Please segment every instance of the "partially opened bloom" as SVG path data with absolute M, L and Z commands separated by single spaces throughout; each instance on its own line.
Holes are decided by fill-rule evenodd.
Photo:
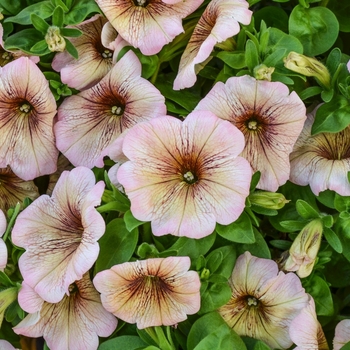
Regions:
M 27 250 L 19 259 L 19 267 L 25 282 L 46 301 L 54 303 L 59 302 L 65 294 L 69 294 L 69 287 L 73 282 L 82 278 L 83 274 L 89 270 L 96 260 L 99 252 L 99 246 L 97 241 L 103 234 L 105 230 L 104 220 L 94 207 L 99 204 L 104 188 L 104 183 L 100 182 L 95 185 L 95 177 L 91 170 L 83 167 L 79 167 L 69 171 L 63 172 L 54 189 L 51 197 L 43 195 L 38 198 L 22 212 L 18 216 L 12 232 L 12 239 L 13 243 Z
M 0 271 L 4 271 L 5 268 L 7 264 L 8 254 L 6 245 L 4 241 L 0 238 Z M 2 237 L 6 230 L 7 224 L 7 222 L 6 217 L 4 213 L 0 208 L 0 237 Z
M 241 156 L 249 161 L 254 171 L 261 171 L 261 177 L 257 187 L 269 191 L 275 191 L 289 179 L 290 168 L 289 155 L 303 127 L 306 116 L 306 110 L 302 101 L 295 92 L 289 93 L 288 87 L 282 83 L 257 80 L 249 76 L 229 78 L 226 83 L 218 82 L 197 106 L 195 110 L 209 110 L 221 118 L 230 121 L 244 134 L 246 144 Z
M 333 350 L 340 350 L 343 346 L 349 342 L 350 342 L 350 319 L 347 319 L 340 321 L 337 325 L 335 329 L 335 336 L 333 340 Z
M 232 296 L 229 302 L 220 308 L 219 312 L 230 327 L 239 335 L 252 337 L 263 341 L 272 348 L 284 349 L 289 348 L 292 344 L 289 334 L 289 329 L 291 322 L 307 304 L 309 299 L 299 279 L 295 274 L 291 273 L 286 274 L 282 272 L 278 272 L 278 266 L 274 261 L 255 257 L 247 252 L 238 258 L 229 282 L 232 292 Z
M 350 185 L 347 175 L 350 170 L 350 126 L 337 133 L 322 133 L 315 135 L 311 135 L 311 130 L 317 108 L 313 112 L 309 114 L 303 130 L 295 145 L 293 152 L 290 155 L 291 168 L 290 181 L 301 186 L 310 185 L 312 192 L 316 195 L 328 189 L 336 192 L 341 195 L 346 196 L 350 196 Z
M 24 281 L 18 297 L 20 306 L 26 311 L 30 313 L 16 326 L 13 329 L 15 333 L 34 338 L 43 336 L 47 344 L 51 350 L 97 350 L 99 343 L 98 336 L 106 337 L 112 334 L 117 325 L 117 319 L 110 313 L 103 308 L 100 298 L 89 277 L 87 272 L 83 278 L 72 283 L 69 288 L 69 294 L 64 296 L 60 302 L 56 303 L 49 303 L 42 300 L 38 294 L 29 286 Z
M 0 205 L 0 209 L 7 211 L 11 207 L 15 207 L 17 203 L 22 203 L 26 197 L 27 197 L 33 200 L 39 196 L 39 192 L 37 187 L 33 181 L 25 181 L 20 178 L 14 174 L 10 167 L 0 168 L 0 199 L 1 197 Z
M 107 21 L 102 15 L 96 15 L 91 18 L 73 27 L 82 31 L 82 35 L 78 37 L 69 39 L 78 51 L 78 60 L 71 56 L 67 51 L 56 54 L 52 63 L 53 69 L 60 72 L 62 82 L 71 87 L 81 90 L 89 88 L 99 82 L 110 70 L 115 62 L 115 43 L 117 36 L 117 32 L 113 29 L 111 30 L 105 29 L 109 31 L 104 36 L 105 40 L 102 40 L 102 31 Z
M 176 324 L 187 319 L 187 315 L 195 314 L 200 308 L 200 281 L 197 271 L 188 271 L 191 263 L 189 257 L 169 257 L 167 258 L 157 258 L 133 262 L 128 262 L 114 266 L 110 269 L 98 273 L 93 280 L 94 285 L 101 294 L 102 303 L 105 308 L 119 318 L 129 323 L 137 323 L 137 327 L 141 329 L 153 326 L 170 325 Z
M 184 122 L 169 116 L 159 117 L 147 122 L 136 125 L 125 135 L 123 146 L 123 152 L 130 160 L 120 166 L 117 176 L 131 202 L 131 211 L 136 218 L 143 221 L 151 221 L 152 231 L 156 236 L 168 234 L 193 238 L 201 238 L 212 233 L 217 222 L 226 225 L 236 220 L 242 212 L 245 206 L 245 199 L 249 193 L 249 189 L 251 178 L 251 168 L 246 160 L 238 156 L 244 146 L 244 138 L 240 131 L 228 122 L 221 120 L 209 112 L 193 112 L 187 116 Z
M 304 308 L 301 311 L 292 321 L 290 325 L 289 335 L 294 344 L 297 345 L 296 350 L 328 350 L 329 348 L 322 328 L 319 322 L 318 323 L 315 307 L 315 303 L 312 297 L 309 296 L 310 299 L 308 305 Z
M 1 135 L 0 152 L 0 167 L 5 168 L 8 164 L 16 175 L 25 180 L 31 180 L 39 176 L 52 173 L 56 170 L 58 151 L 55 146 L 53 131 L 53 119 L 56 113 L 56 102 L 49 88 L 48 82 L 43 74 L 37 66 L 27 58 L 23 57 L 9 63 L 0 69 L 0 131 Z
M 124 130 L 130 128 L 137 123 L 166 113 L 165 99 L 153 85 L 141 76 L 141 64 L 137 57 L 132 51 L 128 51 L 106 76 L 95 86 L 78 94 L 65 99 L 58 110 L 58 121 L 55 125 L 55 131 L 57 147 L 69 160 L 75 166 L 81 165 L 91 168 L 95 166 L 103 167 L 103 157 L 108 154 L 108 148 Z
M 196 80 L 196 73 L 198 73 L 198 64 L 207 60 L 215 45 L 224 41 L 237 34 L 240 30 L 239 22 L 246 25 L 250 23 L 252 15 L 252 11 L 248 10 L 249 4 L 246 0 L 212 0 L 208 5 L 198 22 L 183 54 L 180 61 L 179 71 L 174 83 L 174 89 L 177 90 L 193 86 Z
M 166 3 L 161 0 L 95 0 L 107 18 L 120 35 L 135 48 L 139 48 L 144 55 L 153 55 L 158 53 L 163 47 L 174 39 L 179 34 L 183 32 L 182 19 L 186 17 L 193 12 L 202 4 L 203 0 L 179 1 L 175 3 Z

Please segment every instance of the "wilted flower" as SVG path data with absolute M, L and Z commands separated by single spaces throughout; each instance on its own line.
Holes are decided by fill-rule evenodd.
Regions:
M 60 34 L 60 28 L 56 26 L 50 26 L 47 31 L 46 35 L 45 36 L 45 40 L 47 44 L 50 51 L 53 52 L 62 52 L 65 50 L 66 44 L 64 37 Z
M 14 174 L 10 167 L 0 169 L 0 199 L 1 197 L 0 205 L 0 209 L 7 211 L 11 207 L 15 207 L 17 203 L 22 203 L 25 198 L 27 197 L 33 200 L 39 196 L 39 192 L 37 187 L 33 181 L 25 181 L 20 178 Z
M 273 67 L 268 67 L 262 63 L 254 68 L 254 77 L 258 80 L 262 80 L 271 81 L 273 72 L 274 72 L 275 68 Z
M 182 19 L 186 17 L 193 12 L 202 4 L 203 0 L 180 1 L 172 4 L 166 3 L 161 0 L 95 0 L 107 18 L 120 35 L 135 48 L 139 48 L 144 55 L 153 55 L 158 53 L 163 47 L 174 39 L 179 34 L 183 32 Z
M 73 58 L 67 51 L 55 55 L 52 65 L 53 69 L 60 72 L 62 82 L 73 88 L 80 90 L 86 89 L 91 87 L 97 83 L 109 72 L 116 60 L 116 44 L 117 32 L 110 26 L 104 26 L 108 23 L 106 19 L 100 15 L 96 15 L 91 18 L 73 27 L 82 31 L 82 35 L 78 37 L 69 39 L 78 51 L 78 59 Z
M 329 348 L 324 333 L 320 324 L 317 319 L 315 307 L 315 303 L 312 297 L 310 296 L 309 302 L 307 306 L 301 310 L 301 311 L 292 321 L 290 325 L 289 335 L 291 339 L 297 347 L 293 350 L 328 350 Z
M 117 319 L 110 313 L 104 309 L 101 303 L 100 297 L 90 280 L 88 272 L 81 279 L 76 281 L 69 286 L 69 292 L 60 302 L 52 304 L 44 301 L 40 297 L 30 286 L 23 282 L 18 298 L 20 306 L 26 311 L 30 313 L 16 326 L 13 329 L 15 333 L 34 338 L 43 336 L 48 346 L 52 350 L 97 350 L 99 343 L 98 336 L 106 337 L 112 334 L 117 325 Z
M 124 130 L 130 128 L 137 123 L 165 114 L 166 110 L 164 98 L 153 85 L 141 76 L 141 64 L 137 57 L 132 51 L 128 51 L 121 60 L 117 62 L 110 72 L 95 86 L 78 94 L 65 99 L 58 111 L 58 121 L 55 125 L 55 131 L 57 147 L 69 160 L 74 166 L 83 165 L 91 168 L 95 166 L 103 167 L 103 157 L 108 154 L 108 148 Z
M 284 63 L 285 67 L 295 72 L 302 74 L 306 76 L 310 76 L 314 77 L 318 79 L 322 85 L 329 89 L 330 85 L 330 74 L 326 66 L 316 59 L 294 52 L 290 52 L 287 57 L 284 58 Z
M 340 321 L 337 325 L 335 329 L 335 336 L 333 342 L 333 350 L 340 350 L 346 343 L 350 342 L 350 319 L 346 319 L 341 321 Z
M 320 246 L 322 238 L 323 225 L 321 219 L 315 219 L 308 223 L 302 230 L 295 239 L 289 251 L 289 256 L 284 265 L 284 270 L 289 271 L 297 271 L 298 277 L 303 278 L 309 276 L 314 266 Z
M 241 156 L 249 161 L 254 171 L 260 170 L 261 176 L 257 188 L 275 192 L 279 186 L 283 185 L 289 178 L 290 165 L 289 160 L 289 155 L 302 129 L 306 116 L 306 110 L 303 103 L 295 92 L 290 93 L 287 86 L 279 82 L 260 81 L 248 76 L 229 78 L 225 84 L 221 82 L 216 83 L 206 97 L 200 101 L 195 110 L 210 110 L 219 117 L 233 123 L 244 135 L 246 144 Z
M 4 168 L 10 165 L 12 170 L 16 175 L 25 180 L 31 180 L 39 176 L 52 173 L 56 170 L 58 151 L 55 146 L 53 131 L 53 119 L 56 113 L 56 102 L 49 88 L 48 82 L 43 74 L 37 66 L 27 58 L 23 57 L 9 63 L 0 70 L 0 131 L 1 135 L 0 152 L 0 168 Z
M 188 270 L 192 261 L 187 257 L 169 257 L 165 258 L 157 258 L 133 262 L 128 262 L 114 266 L 110 269 L 98 273 L 93 280 L 94 285 L 101 294 L 102 303 L 105 308 L 119 318 L 129 323 L 137 323 L 137 327 L 141 329 L 153 326 L 173 325 L 185 320 L 188 314 L 194 314 L 200 310 L 200 280 L 197 272 Z
M 199 64 L 207 60 L 215 45 L 222 42 L 231 37 L 237 34 L 240 30 L 239 22 L 246 25 L 250 23 L 252 15 L 252 11 L 248 10 L 249 4 L 246 0 L 214 0 L 210 1 L 195 28 L 193 33 L 181 58 L 178 74 L 174 82 L 174 89 L 177 90 L 193 86 L 196 80 L 196 75 L 200 69 L 205 65 L 199 66 Z
M 6 267 L 7 263 L 8 256 L 7 247 L 4 241 L 0 238 L 0 271 L 4 271 L 5 267 Z M 3 211 L 0 208 L 0 237 L 2 237 L 6 230 L 7 226 L 7 222 L 6 217 Z
M 290 155 L 291 168 L 290 181 L 301 186 L 309 185 L 313 193 L 318 196 L 320 192 L 329 189 L 334 191 L 343 196 L 350 196 L 350 185 L 347 175 L 350 170 L 350 126 L 337 133 L 322 133 L 312 136 L 311 129 L 318 106 L 314 111 L 309 114 L 303 130 L 294 147 L 293 151 Z
M 197 111 L 188 115 L 184 122 L 169 116 L 155 118 L 150 121 L 136 125 L 125 135 L 123 146 L 123 152 L 130 160 L 120 166 L 117 176 L 131 202 L 131 211 L 136 218 L 143 221 L 152 221 L 152 232 L 157 236 L 168 234 L 193 238 L 200 238 L 211 234 L 215 227 L 216 222 L 226 225 L 236 220 L 242 212 L 245 206 L 245 199 L 249 193 L 249 189 L 251 178 L 251 168 L 246 160 L 238 156 L 244 146 L 244 138 L 240 131 L 229 123 L 218 118 L 210 112 Z
M 104 220 L 94 207 L 99 204 L 105 186 L 102 181 L 95 185 L 95 178 L 92 171 L 82 166 L 69 171 L 63 172 L 54 189 L 51 198 L 46 195 L 42 195 L 31 204 L 22 212 L 18 216 L 12 231 L 12 240 L 15 245 L 25 248 L 26 252 L 19 258 L 19 267 L 25 282 L 38 293 L 40 297 L 46 301 L 54 303 L 59 302 L 65 294 L 69 294 L 69 287 L 73 282 L 82 278 L 83 274 L 89 270 L 96 260 L 99 252 L 99 246 L 97 241 L 103 234 L 105 230 Z
M 231 277 L 229 283 L 232 290 L 232 296 L 229 302 L 220 308 L 219 312 L 230 327 L 239 335 L 252 337 L 263 341 L 272 348 L 285 349 L 290 347 L 292 343 L 288 333 L 291 322 L 308 303 L 308 297 L 301 285 L 300 281 L 295 274 L 279 272 L 277 264 L 272 260 L 253 257 L 248 251 L 238 258 Z

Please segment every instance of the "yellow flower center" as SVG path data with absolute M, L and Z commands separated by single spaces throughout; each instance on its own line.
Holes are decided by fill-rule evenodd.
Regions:
M 248 129 L 253 130 L 257 130 L 258 126 L 258 125 L 257 121 L 253 120 L 252 120 L 248 122 Z
M 31 105 L 26 103 L 22 104 L 19 108 L 21 112 L 26 113 L 26 114 L 30 112 L 31 108 Z
M 196 176 L 190 171 L 188 171 L 184 174 L 183 175 L 183 179 L 186 183 L 191 184 L 195 183 L 197 180 Z
M 122 107 L 118 106 L 112 106 L 111 110 L 112 112 L 112 114 L 120 116 L 118 115 L 120 115 L 124 112 L 123 111 Z
M 101 55 L 103 58 L 107 59 L 112 58 L 113 54 L 110 50 L 107 49 L 103 51 Z
M 249 296 L 247 299 L 247 305 L 251 307 L 252 306 L 256 306 L 258 305 L 258 301 L 255 297 Z

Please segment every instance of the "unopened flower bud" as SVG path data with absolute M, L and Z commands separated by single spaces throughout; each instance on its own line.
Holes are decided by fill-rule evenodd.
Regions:
M 295 72 L 308 76 L 317 78 L 318 80 L 324 87 L 329 88 L 330 86 L 330 75 L 328 70 L 326 66 L 316 59 L 299 54 L 295 52 L 290 52 L 287 57 L 284 58 L 284 63 L 285 67 Z
M 262 63 L 254 68 L 254 77 L 258 80 L 262 80 L 271 81 L 272 73 L 274 72 L 275 68 L 273 67 L 268 67 Z
M 277 210 L 283 208 L 285 204 L 289 202 L 284 196 L 284 195 L 280 193 L 270 192 L 260 191 L 258 191 L 251 194 L 250 193 L 249 199 L 251 204 L 259 206 L 268 209 L 272 209 Z
M 305 226 L 295 239 L 289 251 L 289 256 L 284 266 L 284 270 L 289 271 L 296 271 L 299 277 L 303 278 L 309 276 L 311 273 L 316 260 L 317 255 L 320 247 L 322 236 L 323 228 L 322 219 L 314 219 Z
M 52 26 L 50 27 L 49 27 L 45 36 L 45 40 L 47 44 L 50 51 L 53 52 L 62 52 L 65 50 L 66 44 L 65 40 L 61 34 L 60 33 L 60 29 L 56 26 Z
M 2 323 L 6 309 L 17 299 L 18 293 L 18 288 L 16 287 L 12 287 L 5 289 L 0 292 L 0 328 Z

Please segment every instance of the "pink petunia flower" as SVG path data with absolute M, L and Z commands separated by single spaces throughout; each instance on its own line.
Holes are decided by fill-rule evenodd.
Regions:
M 183 32 L 182 19 L 186 17 L 193 12 L 202 4 L 203 0 L 179 1 L 175 3 L 166 3 L 161 0 L 95 0 L 107 18 L 120 35 L 135 48 L 139 48 L 144 55 L 153 55 L 158 53 L 163 47 L 174 39 L 179 34 Z
M 304 308 L 301 311 L 292 321 L 290 325 L 289 335 L 291 339 L 297 347 L 293 349 L 298 350 L 313 350 L 328 350 L 329 348 L 324 333 L 320 324 L 317 319 L 315 307 L 315 303 L 312 297 L 309 296 L 310 299 L 308 305 Z
M 64 296 L 60 302 L 52 304 L 44 301 L 30 286 L 23 282 L 18 298 L 20 306 L 26 311 L 30 313 L 16 326 L 13 329 L 15 333 L 34 338 L 43 336 L 47 344 L 51 350 L 97 350 L 99 343 L 98 336 L 107 337 L 112 334 L 117 325 L 117 319 L 110 313 L 103 308 L 100 298 L 89 277 L 87 272 L 81 279 L 76 281 L 69 286 L 69 294 Z
M 244 135 L 246 144 L 241 156 L 249 161 L 254 171 L 261 171 L 261 177 L 257 187 L 269 191 L 275 191 L 289 179 L 290 168 L 289 155 L 303 127 L 306 116 L 306 110 L 304 104 L 295 92 L 290 93 L 287 86 L 279 82 L 259 81 L 249 76 L 229 78 L 226 83 L 218 82 L 210 91 L 205 98 L 201 100 L 195 109 L 203 111 L 207 110 L 212 112 L 221 118 L 229 121 L 237 127 Z
M 123 145 L 123 152 L 130 160 L 120 166 L 117 176 L 131 202 L 131 211 L 136 218 L 143 221 L 151 221 L 153 234 L 157 236 L 168 234 L 193 238 L 202 238 L 212 233 L 217 222 L 226 225 L 236 220 L 243 211 L 251 180 L 251 168 L 246 160 L 238 156 L 244 146 L 244 138 L 237 128 L 225 121 L 221 120 L 211 113 L 197 111 L 188 115 L 184 122 L 169 116 L 160 117 L 144 123 L 137 125 L 126 134 Z
M 75 166 L 81 165 L 91 168 L 95 166 L 103 167 L 103 157 L 108 154 L 108 148 L 124 130 L 130 128 L 137 123 L 162 115 L 166 114 L 165 99 L 153 85 L 141 76 L 141 64 L 137 57 L 132 51 L 128 51 L 121 60 L 117 62 L 111 71 L 95 86 L 78 94 L 65 99 L 58 111 L 58 121 L 55 126 L 55 133 L 57 140 L 57 147 L 69 160 Z
M 56 54 L 52 63 L 53 69 L 60 72 L 62 82 L 73 88 L 80 90 L 88 89 L 100 81 L 111 69 L 116 60 L 116 55 L 118 54 L 117 45 L 119 42 L 119 51 L 121 47 L 119 41 L 118 34 L 102 15 L 96 15 L 78 25 L 72 27 L 80 30 L 84 33 L 76 38 L 71 38 L 70 40 L 77 50 L 79 55 L 78 59 L 73 58 L 67 51 Z
M 101 294 L 102 303 L 105 308 L 119 318 L 129 323 L 136 323 L 139 329 L 155 326 L 168 325 L 173 325 L 185 320 L 188 314 L 192 315 L 200 310 L 200 281 L 197 271 L 188 271 L 191 263 L 189 257 L 167 257 L 150 259 L 142 261 L 128 262 L 114 266 L 110 269 L 98 273 L 93 280 L 94 285 Z
M 350 319 L 347 319 L 340 321 L 337 325 L 335 329 L 335 336 L 333 340 L 333 350 L 340 350 L 343 346 L 349 342 L 350 342 Z
M 228 325 L 238 334 L 242 336 L 247 336 L 264 341 L 268 345 L 272 348 L 284 349 L 289 348 L 292 344 L 289 334 L 289 328 L 292 321 L 307 304 L 309 299 L 298 277 L 293 273 L 286 274 L 278 271 L 278 267 L 275 261 L 254 257 L 248 251 L 240 256 L 237 260 L 229 282 L 232 292 L 232 296 L 229 302 L 220 308 L 219 312 Z
M 178 74 L 174 82 L 174 90 L 192 87 L 196 81 L 196 73 L 205 66 L 199 67 L 199 64 L 206 61 L 217 43 L 220 43 L 237 34 L 240 30 L 239 22 L 246 25 L 250 23 L 252 15 L 252 11 L 248 10 L 249 4 L 246 0 L 212 0 L 206 8 L 194 30 L 194 31 L 181 58 Z
M 89 168 L 79 167 L 69 171 L 63 172 L 54 189 L 51 197 L 42 195 L 20 213 L 13 228 L 12 235 L 12 240 L 15 245 L 25 248 L 26 252 L 19 258 L 19 267 L 25 281 L 45 301 L 53 303 L 59 302 L 65 294 L 69 294 L 69 287 L 73 282 L 82 278 L 83 274 L 89 270 L 97 259 L 99 248 L 97 241 L 103 234 L 105 230 L 104 220 L 94 207 L 99 204 L 105 186 L 102 181 L 96 184 L 93 172 Z
M 0 271 L 4 271 L 5 267 L 6 267 L 8 258 L 8 254 L 7 247 L 4 241 L 0 238 Z M 2 237 L 6 230 L 7 224 L 7 222 L 6 217 L 4 213 L 0 208 L 0 237 Z
M 49 88 L 48 82 L 38 67 L 27 58 L 22 57 L 5 65 L 0 71 L 0 131 L 1 135 L 0 152 L 0 167 L 5 168 L 8 164 L 16 175 L 25 180 L 31 180 L 39 176 L 52 173 L 56 170 L 58 151 L 55 146 L 53 131 L 53 119 L 56 113 L 56 102 Z
M 311 129 L 318 106 L 314 111 L 308 114 L 304 128 L 294 147 L 293 151 L 290 155 L 291 168 L 290 181 L 301 186 L 309 185 L 314 194 L 318 196 L 319 193 L 327 189 L 332 190 L 343 196 L 350 196 L 350 184 L 348 180 L 347 174 L 350 170 L 350 126 L 337 133 L 322 133 L 312 136 Z

